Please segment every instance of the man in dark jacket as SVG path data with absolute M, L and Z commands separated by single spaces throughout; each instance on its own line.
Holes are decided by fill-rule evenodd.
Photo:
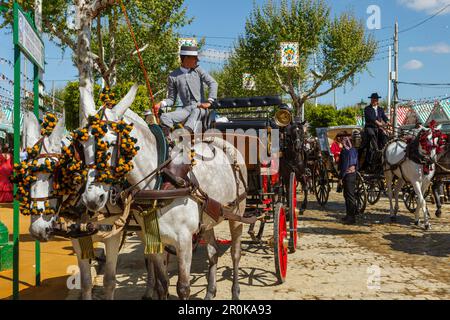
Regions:
M 346 215 L 343 219 L 343 222 L 347 224 L 354 224 L 356 221 L 356 215 L 358 210 L 357 205 L 357 201 L 355 192 L 356 186 L 356 181 L 358 166 L 358 154 L 357 150 L 353 146 L 351 140 L 351 136 L 346 136 L 342 138 L 343 148 L 340 155 L 339 164 L 339 175 L 342 180 L 343 188 L 343 193 L 345 201 L 346 209 Z
M 369 98 L 371 98 L 371 104 L 366 107 L 364 111 L 365 121 L 365 129 L 370 139 L 373 139 L 375 145 L 378 149 L 382 149 L 387 142 L 387 136 L 385 132 L 385 128 L 389 126 L 388 125 L 389 120 L 386 115 L 383 109 L 379 105 L 379 98 L 381 98 L 377 93 L 373 93 Z
M 365 135 L 365 140 L 364 147 L 366 150 L 366 156 L 364 166 L 366 168 L 372 167 L 376 164 L 373 162 L 375 151 L 383 149 L 387 142 L 388 138 L 385 131 L 389 124 L 389 120 L 386 115 L 383 109 L 379 105 L 379 99 L 381 98 L 378 93 L 374 93 L 369 97 L 371 100 L 371 104 L 364 109 L 365 125 L 364 131 Z

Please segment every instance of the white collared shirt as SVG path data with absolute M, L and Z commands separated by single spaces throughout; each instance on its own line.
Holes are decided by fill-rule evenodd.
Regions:
M 186 74 L 191 70 L 183 67 L 180 67 L 180 70 L 185 74 Z

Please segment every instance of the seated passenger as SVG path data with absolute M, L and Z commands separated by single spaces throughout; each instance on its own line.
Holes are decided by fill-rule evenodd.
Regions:
M 199 124 L 203 116 L 207 115 L 207 110 L 217 98 L 218 84 L 208 73 L 198 66 L 198 52 L 197 47 L 187 46 L 182 46 L 180 51 L 181 67 L 172 72 L 169 76 L 168 81 L 168 97 L 155 106 L 158 111 L 160 107 L 170 107 L 175 105 L 178 95 L 184 107 L 172 112 L 162 114 L 160 118 L 162 129 L 166 136 L 170 134 L 170 129 L 173 129 L 175 124 L 185 122 L 183 127 L 192 133 L 198 131 Z M 205 93 L 205 83 L 209 91 L 209 96 L 206 101 L 204 97 Z M 151 109 L 144 114 L 146 115 L 151 114 Z
M 339 161 L 339 157 L 342 150 L 342 134 L 338 134 L 330 147 L 331 152 L 333 155 L 334 160 L 337 164 Z

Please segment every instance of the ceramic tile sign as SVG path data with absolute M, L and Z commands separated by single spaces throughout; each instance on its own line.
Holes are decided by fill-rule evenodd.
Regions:
M 243 89 L 248 90 L 256 90 L 256 83 L 255 78 L 252 74 L 248 73 L 244 73 L 243 76 Z
M 299 46 L 297 42 L 283 42 L 280 44 L 281 58 L 281 65 L 284 67 L 297 67 L 299 64 Z

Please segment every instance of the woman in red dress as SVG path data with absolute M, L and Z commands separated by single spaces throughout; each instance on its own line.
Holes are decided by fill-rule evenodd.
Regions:
M 4 152 L 0 152 L 0 203 L 9 203 L 13 201 L 13 186 L 9 179 L 13 172 L 13 165 L 12 156 L 9 150 L 9 146 L 5 144 Z
M 333 155 L 335 162 L 338 163 L 339 161 L 339 157 L 342 150 L 342 142 L 341 144 L 342 137 L 339 133 L 336 138 L 332 144 L 330 148 L 330 150 Z
M 330 150 L 332 154 L 336 164 L 339 163 L 340 154 L 342 150 L 343 147 L 342 142 L 342 133 L 339 133 L 336 137 L 331 146 L 330 145 Z M 337 191 L 339 194 L 342 190 L 342 187 L 341 180 L 339 180 L 337 186 Z

